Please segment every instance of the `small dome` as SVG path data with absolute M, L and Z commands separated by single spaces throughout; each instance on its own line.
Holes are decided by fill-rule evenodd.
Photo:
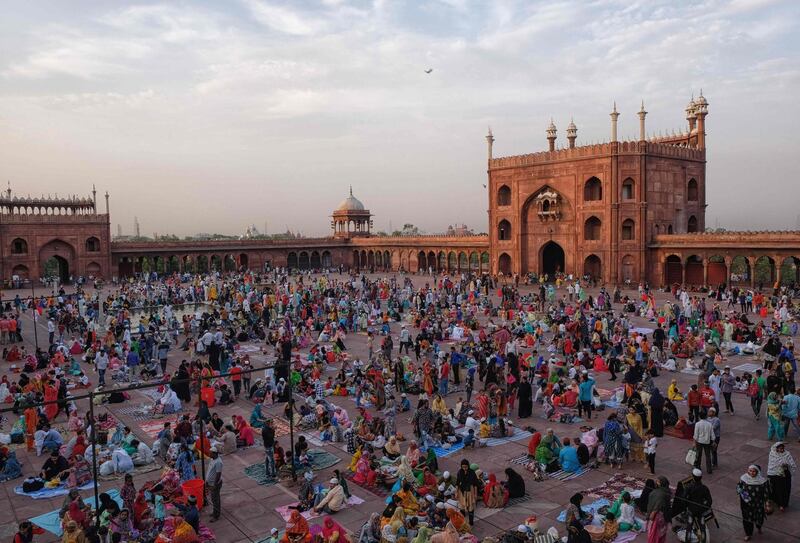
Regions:
M 576 131 L 577 129 L 576 125 L 575 125 L 573 120 L 571 118 L 571 120 L 567 128 L 568 131 Z
M 551 117 L 551 121 L 548 127 L 547 126 L 547 131 L 555 131 L 556 129 L 556 127 L 554 123 L 552 118 Z
M 708 106 L 708 103 L 705 97 L 703 95 L 701 90 L 701 93 L 698 98 L 697 101 L 697 105 L 702 106 Z
M 335 211 L 364 211 L 365 209 L 363 203 L 353 196 L 351 186 L 349 196 L 339 204 Z

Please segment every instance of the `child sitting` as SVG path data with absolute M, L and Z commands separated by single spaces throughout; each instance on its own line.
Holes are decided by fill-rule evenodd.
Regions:
M 610 543 L 615 540 L 618 534 L 619 530 L 619 524 L 616 519 L 613 513 L 609 512 L 603 522 L 603 530 L 600 541 L 603 543 Z

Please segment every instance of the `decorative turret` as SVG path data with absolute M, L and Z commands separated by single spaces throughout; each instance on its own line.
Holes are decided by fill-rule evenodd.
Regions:
M 566 131 L 569 144 L 569 148 L 571 149 L 575 147 L 575 143 L 577 136 L 577 128 L 574 122 L 572 118 L 568 126 Z
M 371 214 L 365 207 L 361 201 L 354 197 L 351 185 L 349 195 L 345 200 L 343 200 L 333 213 L 331 225 L 333 231 L 334 237 L 342 237 L 347 238 L 355 236 L 369 236 L 372 225 Z
M 617 132 L 618 118 L 620 114 L 617 111 L 616 102 L 614 102 L 612 111 L 610 115 L 612 123 L 611 126 L 611 142 L 618 142 Z
M 549 151 L 555 151 L 555 143 L 557 135 L 557 129 L 551 117 L 551 121 L 546 131 L 549 144 Z
M 697 117 L 697 147 L 701 149 L 705 149 L 705 118 L 708 113 L 708 103 L 705 97 L 704 97 L 701 88 L 699 97 L 695 103 L 696 105 L 695 113 Z
M 686 118 L 688 122 L 689 126 L 689 131 L 690 135 L 695 129 L 696 123 L 696 105 L 693 94 L 692 97 L 686 108 Z
M 639 141 L 646 141 L 645 120 L 647 113 L 644 107 L 643 101 L 642 101 L 640 110 L 637 115 L 638 115 L 640 122 L 640 132 Z

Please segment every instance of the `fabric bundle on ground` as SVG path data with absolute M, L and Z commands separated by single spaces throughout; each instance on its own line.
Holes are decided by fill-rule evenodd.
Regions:
M 60 510 L 56 510 L 28 519 L 35 525 L 57 536 L 62 536 L 63 532 L 61 526 L 61 520 L 59 516 Z M 122 507 L 123 503 L 118 490 L 112 489 L 105 492 Z M 84 500 L 84 502 L 93 508 L 97 507 L 93 496 Z
M 29 497 L 33 499 L 46 499 L 66 495 L 68 494 L 70 489 L 63 483 L 54 488 L 43 488 L 34 492 L 26 493 L 23 490 L 21 485 L 14 488 L 15 494 Z M 93 488 L 93 484 L 91 481 L 78 488 L 78 490 L 87 490 Z

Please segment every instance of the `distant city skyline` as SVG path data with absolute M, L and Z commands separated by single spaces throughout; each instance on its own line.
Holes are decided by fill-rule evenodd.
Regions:
M 475 232 L 487 231 L 486 130 L 493 127 L 495 157 L 546 150 L 545 129 L 553 117 L 561 147 L 571 118 L 578 127 L 578 145 L 608 140 L 610 107 L 615 100 L 620 113 L 620 138 L 636 137 L 639 102 L 646 101 L 648 131 L 656 134 L 684 128 L 684 106 L 701 88 L 708 99 L 708 226 L 747 229 L 788 229 L 800 227 L 794 195 L 797 104 L 792 98 L 800 89 L 798 34 L 800 7 L 796 2 L 773 0 L 709 0 L 699 3 L 661 1 L 633 4 L 619 0 L 546 2 L 445 0 L 425 3 L 370 1 L 271 2 L 263 1 L 164 3 L 57 2 L 53 0 L 7 6 L 0 24 L 0 177 L 18 194 L 71 194 L 110 193 L 111 221 L 132 232 L 135 217 L 143 231 L 185 236 L 203 232 L 237 235 L 267 220 L 275 233 L 288 228 L 312 237 L 330 234 L 330 214 L 352 184 L 355 195 L 374 213 L 375 232 L 410 223 L 427 232 L 446 232 L 448 225 L 464 223 Z

